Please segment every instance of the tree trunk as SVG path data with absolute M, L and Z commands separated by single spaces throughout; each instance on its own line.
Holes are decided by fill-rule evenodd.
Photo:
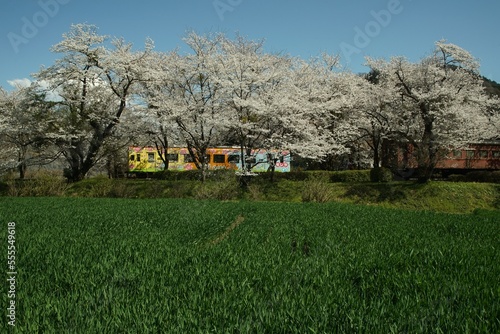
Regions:
M 417 156 L 418 158 L 418 183 L 424 183 L 428 182 L 431 178 L 437 161 L 437 152 L 435 146 L 434 140 L 433 125 L 433 117 L 429 113 L 427 106 L 425 104 L 421 104 L 420 107 L 422 116 L 424 123 L 424 130 L 421 143 L 418 148 Z
M 249 159 L 250 160 L 246 161 L 246 168 L 248 173 L 251 173 L 253 167 L 254 167 L 251 162 L 252 154 L 252 149 L 251 147 L 247 147 L 246 150 L 246 154 L 245 158 Z
M 157 152 L 160 157 L 160 158 L 164 164 L 164 166 L 163 170 L 166 171 L 168 170 L 169 166 L 168 152 L 169 144 L 168 138 L 166 134 L 163 126 L 160 126 L 160 130 L 161 136 L 157 136 L 157 140 L 154 141 L 156 146 Z
M 380 146 L 378 141 L 374 141 L 373 150 L 373 155 L 374 153 L 373 160 L 373 167 L 375 168 L 379 168 L 380 166 L 380 157 L 379 146 Z
M 272 153 L 268 153 L 268 160 L 270 163 L 270 165 L 268 169 L 268 173 L 269 171 L 271 176 L 270 178 L 270 181 L 271 183 L 275 181 L 274 180 L 276 165 L 277 159 L 274 157 Z
M 244 174 L 246 170 L 246 168 L 245 153 L 243 141 L 242 140 L 240 146 L 241 160 L 240 158 L 241 164 L 241 170 Z
M 19 178 L 22 179 L 26 178 L 25 177 L 27 166 L 25 162 L 21 162 L 18 167 L 19 174 Z
M 207 164 L 205 160 L 207 158 L 205 157 L 206 156 L 202 157 L 203 161 L 201 164 L 201 180 L 203 184 L 206 180 L 206 178 Z
M 70 164 L 70 168 L 65 170 L 65 175 L 69 182 L 77 182 L 83 180 L 92 167 L 95 165 L 97 155 L 106 137 L 97 130 L 94 134 L 92 139 L 86 152 L 82 142 L 76 142 L 67 154 L 66 158 Z
M 27 166 L 25 159 L 26 155 L 26 150 L 24 146 L 23 146 L 19 152 L 18 155 L 18 165 L 19 177 L 20 179 L 24 179 L 26 174 Z

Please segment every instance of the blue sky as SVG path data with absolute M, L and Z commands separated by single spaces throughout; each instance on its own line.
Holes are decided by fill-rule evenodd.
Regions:
M 404 55 L 414 62 L 431 52 L 435 41 L 445 39 L 466 49 L 481 61 L 481 74 L 500 83 L 500 68 L 498 58 L 500 54 L 500 40 L 498 22 L 500 14 L 500 0 L 357 0 L 170 0 L 1 0 L 0 7 L 0 86 L 10 90 L 9 80 L 30 79 L 30 74 L 39 70 L 41 65 L 50 66 L 59 55 L 50 52 L 50 47 L 60 41 L 63 33 L 68 31 L 71 24 L 78 23 L 96 24 L 101 34 L 121 37 L 130 42 L 138 49 L 143 47 L 146 36 L 154 39 L 158 51 L 170 51 L 178 47 L 184 48 L 182 38 L 190 29 L 200 33 L 223 32 L 231 36 L 236 32 L 250 39 L 265 39 L 265 50 L 307 58 L 326 52 L 340 55 L 345 66 L 354 72 L 366 72 L 367 68 L 363 66 L 365 55 L 388 58 L 392 56 Z

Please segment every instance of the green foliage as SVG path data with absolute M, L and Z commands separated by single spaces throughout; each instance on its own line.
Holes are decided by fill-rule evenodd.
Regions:
M 347 170 L 345 171 L 340 171 L 332 172 L 331 175 L 330 181 L 333 182 L 350 182 L 354 183 L 363 182 L 370 182 L 370 170 Z
M 393 175 L 391 170 L 387 168 L 381 167 L 377 167 L 379 168 L 374 168 L 370 170 L 370 178 L 371 182 L 389 182 L 393 180 Z
M 159 198 L 166 197 L 173 198 L 192 197 L 194 187 L 200 181 L 186 181 L 142 180 L 137 180 L 111 179 L 101 176 L 87 179 L 71 184 L 66 192 L 66 195 L 77 197 L 102 197 L 125 198 Z
M 304 184 L 304 182 L 291 181 L 287 180 L 280 180 L 280 181 L 271 183 L 258 177 L 252 181 L 243 194 L 243 199 L 257 200 L 262 201 L 276 201 L 299 202 L 302 200 L 302 195 Z
M 232 200 L 238 198 L 241 191 L 239 183 L 233 171 L 228 172 L 226 171 L 213 171 L 206 176 L 209 180 L 202 183 L 198 182 L 193 190 L 194 198 L 199 199 Z
M 322 178 L 329 178 L 331 182 L 370 182 L 370 170 L 349 170 L 337 171 L 315 170 L 310 170 L 306 171 L 292 171 L 288 173 L 275 173 L 274 178 L 276 180 L 305 181 L 309 179 Z M 270 173 L 261 173 L 258 177 L 267 180 L 271 179 Z
M 335 171 L 313 170 L 308 171 L 294 171 L 286 173 L 275 173 L 274 178 L 276 180 L 304 181 L 309 179 L 326 178 L 330 180 L 330 182 L 351 182 L 355 183 L 360 182 L 370 182 L 370 170 L 353 170 Z M 259 178 L 270 180 L 270 173 L 260 173 Z
M 191 180 L 189 181 L 195 180 L 199 180 L 200 178 L 200 171 L 196 170 L 180 171 L 166 170 L 168 171 L 157 172 L 155 173 L 151 173 L 151 177 L 155 179 L 172 181 Z
M 477 182 L 496 183 L 500 183 L 500 171 L 491 172 L 489 171 L 474 171 L 467 173 L 465 176 L 465 180 L 469 182 Z
M 56 173 L 44 171 L 35 174 L 26 179 L 9 179 L 5 181 L 4 189 L 2 192 L 6 193 L 10 196 L 63 196 L 68 186 L 68 185 L 65 179 Z
M 4 198 L 0 203 L 0 211 L 7 220 L 16 222 L 18 285 L 17 331 L 29 333 L 74 332 L 88 333 L 153 332 L 194 333 L 348 333 L 355 332 L 378 333 L 492 333 L 499 332 L 500 297 L 498 287 L 500 272 L 499 244 L 500 222 L 497 213 L 483 210 L 461 215 L 396 210 L 332 203 L 223 202 L 170 199 Z M 8 231 L 5 227 L 0 232 L 0 239 L 6 240 Z M 7 284 L 1 284 L 0 293 L 6 297 Z M 8 332 L 5 320 L 0 326 L 3 332 Z
M 464 175 L 462 174 L 453 174 L 448 176 L 446 180 L 453 182 L 470 182 L 493 183 L 500 183 L 500 171 L 473 171 Z
M 494 183 L 500 183 L 500 170 L 495 171 L 491 172 L 491 178 L 492 178 L 491 182 Z
M 26 186 L 34 183 L 10 180 L 4 181 L 2 196 L 59 196 L 82 197 L 151 198 L 182 198 L 232 200 L 278 201 L 293 202 L 327 202 L 331 201 L 375 205 L 394 208 L 402 208 L 416 210 L 428 210 L 458 213 L 468 213 L 477 208 L 490 209 L 500 209 L 500 187 L 492 183 L 432 182 L 423 185 L 412 182 L 385 182 L 381 183 L 359 182 L 330 182 L 333 176 L 344 175 L 362 175 L 369 178 L 369 171 L 359 172 L 307 172 L 307 179 L 303 181 L 293 181 L 282 179 L 271 182 L 260 175 L 253 178 L 247 187 L 241 188 L 235 175 L 227 171 L 215 171 L 207 175 L 207 180 L 203 183 L 197 180 L 109 179 L 103 176 L 87 179 L 67 185 L 60 176 L 55 183 L 41 183 L 37 181 L 38 187 Z
M 466 176 L 461 174 L 452 174 L 447 177 L 448 182 L 449 181 L 454 182 L 466 182 Z
M 458 213 L 471 213 L 475 208 L 494 209 L 500 209 L 500 187 L 492 184 L 468 183 L 434 182 L 423 184 L 408 182 L 391 182 L 389 183 L 368 184 L 338 185 L 343 188 L 340 197 L 345 201 L 362 204 L 376 204 L 386 207 L 399 208 L 403 208 L 415 210 L 427 210 Z
M 273 177 L 275 181 L 285 180 L 296 181 L 302 181 L 306 180 L 309 176 L 310 172 L 300 171 L 290 171 L 292 172 L 283 173 L 275 172 Z M 262 180 L 270 181 L 272 176 L 271 173 L 259 173 L 259 179 L 264 179 Z
M 5 196 L 9 194 L 9 190 L 10 186 L 9 182 L 7 181 L 0 180 L 0 196 Z
M 71 185 L 71 190 L 80 196 L 89 197 L 111 197 L 112 191 L 113 193 L 114 180 L 108 178 L 104 176 L 97 176 L 97 177 L 86 179 Z
M 322 170 L 313 170 L 309 171 L 304 172 L 307 176 L 308 177 L 304 180 L 320 180 L 325 182 L 329 182 L 331 177 L 339 172 L 326 171 Z
M 302 193 L 302 202 L 314 202 L 323 203 L 331 201 L 333 197 L 331 192 L 331 188 L 328 182 L 328 175 L 317 174 L 310 178 L 304 182 L 304 187 Z

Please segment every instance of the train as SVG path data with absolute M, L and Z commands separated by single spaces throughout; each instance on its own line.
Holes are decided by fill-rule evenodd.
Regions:
M 300 159 L 293 161 L 291 152 L 287 150 L 252 149 L 250 155 L 242 154 L 241 147 L 213 147 L 207 149 L 206 156 L 208 160 L 208 170 L 225 169 L 243 172 L 243 161 L 246 166 L 251 165 L 251 172 L 258 173 L 269 171 L 274 163 L 274 171 L 280 173 L 287 173 L 299 166 Z M 449 150 L 439 161 L 434 170 L 438 177 L 446 178 L 453 174 L 465 174 L 471 171 L 491 171 L 500 170 L 500 141 L 473 143 L 462 149 Z M 166 155 L 163 149 L 159 152 L 157 148 L 152 146 L 130 146 L 128 150 L 128 176 L 142 176 L 152 173 L 160 172 L 165 170 L 165 164 L 159 153 L 168 161 L 168 170 L 175 171 L 182 171 L 197 170 L 196 165 L 186 147 L 169 147 Z M 410 178 L 415 172 L 418 167 L 414 149 L 411 145 L 396 143 L 390 143 L 383 148 L 385 159 L 382 159 L 382 166 L 389 168 L 393 171 L 396 177 Z
M 453 149 L 445 152 L 442 158 L 437 163 L 434 169 L 434 173 L 439 177 L 446 178 L 450 175 L 455 174 L 465 174 L 472 171 L 495 171 L 500 169 L 500 141 L 491 141 L 493 142 L 472 143 L 461 149 Z M 387 167 L 400 174 L 407 175 L 418 168 L 418 163 L 415 154 L 415 148 L 411 145 L 397 145 L 391 144 L 392 148 L 386 149 L 386 152 L 392 152 L 391 157 L 382 164 Z
M 222 169 L 226 169 L 238 171 L 243 171 L 243 166 L 251 165 L 251 173 L 266 172 L 271 168 L 274 162 L 274 171 L 282 173 L 290 172 L 291 168 L 291 156 L 290 151 L 280 150 L 252 149 L 250 155 L 242 157 L 241 148 L 237 147 L 213 147 L 207 149 L 206 154 L 209 170 Z M 187 147 L 168 147 L 166 154 L 164 148 L 159 152 L 156 147 L 148 146 L 130 146 L 128 150 L 128 174 L 131 175 L 145 173 L 153 173 L 166 170 L 164 161 L 161 156 L 168 161 L 168 170 L 177 171 L 183 171 L 196 170 L 197 168 Z

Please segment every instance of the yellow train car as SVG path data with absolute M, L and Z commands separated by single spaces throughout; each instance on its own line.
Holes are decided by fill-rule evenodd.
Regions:
M 138 147 L 134 146 L 129 148 L 128 171 L 133 173 L 136 172 L 157 172 L 165 169 L 165 165 L 156 148 L 147 146 L 148 147 Z M 169 165 L 169 169 L 174 170 L 189 170 L 196 169 L 195 165 L 192 161 L 190 154 L 186 148 L 169 148 L 165 158 L 168 159 Z M 164 155 L 163 151 L 161 155 Z

